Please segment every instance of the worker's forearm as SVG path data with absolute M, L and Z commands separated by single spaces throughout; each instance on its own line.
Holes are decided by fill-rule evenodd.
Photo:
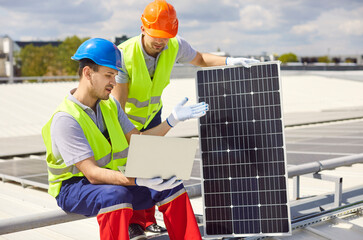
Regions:
M 92 184 L 108 184 L 128 186 L 131 185 L 135 185 L 135 179 L 133 178 L 129 178 L 125 177 L 123 173 L 119 171 L 113 170 L 108 169 L 99 167 L 94 159 L 93 155 L 92 157 L 86 159 L 77 163 L 76 162 L 76 166 L 85 176 Z
M 147 135 L 164 136 L 171 128 L 171 126 L 165 121 L 163 122 L 157 126 L 141 133 L 142 134 Z
M 225 65 L 226 57 L 223 57 L 207 53 L 203 53 L 197 52 L 197 54 L 196 56 L 190 63 L 197 66 L 204 67 L 218 66 Z
M 216 66 L 226 65 L 225 63 L 226 57 L 223 57 L 207 53 L 201 53 L 202 55 L 202 57 L 207 67 Z
M 135 185 L 135 179 L 126 177 L 122 172 L 108 169 L 104 168 L 99 168 L 99 171 L 91 176 L 92 180 L 88 180 L 93 184 L 109 184 L 127 186 Z

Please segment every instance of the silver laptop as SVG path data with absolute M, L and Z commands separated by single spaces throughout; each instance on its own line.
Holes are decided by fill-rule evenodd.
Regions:
M 161 177 L 164 179 L 168 179 L 173 176 L 177 176 L 177 179 L 187 180 L 190 178 L 195 156 L 199 142 L 197 139 L 167 137 L 143 135 L 132 135 L 131 137 L 127 162 L 125 169 L 125 176 L 130 177 L 137 177 L 146 178 Z M 123 167 L 119 167 L 120 170 L 123 170 Z

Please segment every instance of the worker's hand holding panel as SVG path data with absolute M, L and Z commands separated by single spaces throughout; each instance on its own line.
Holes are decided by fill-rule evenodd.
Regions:
M 255 59 L 249 58 L 239 58 L 227 57 L 226 60 L 226 65 L 234 66 L 241 65 L 248 68 L 252 66 L 249 64 L 257 63 L 261 61 Z
M 172 127 L 174 127 L 178 122 L 187 120 L 193 118 L 198 118 L 205 115 L 209 108 L 209 105 L 204 102 L 188 106 L 184 106 L 188 99 L 186 96 L 180 103 L 175 106 L 172 112 L 168 118 L 167 119 L 168 124 Z

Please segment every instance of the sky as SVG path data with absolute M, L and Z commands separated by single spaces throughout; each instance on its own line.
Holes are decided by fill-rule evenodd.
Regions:
M 279 55 L 290 52 L 294 53 L 299 56 L 315 56 L 355 54 L 363 55 L 363 0 L 217 0 L 169 0 L 176 10 L 179 21 L 179 35 L 189 42 L 195 49 L 201 52 L 214 52 L 218 50 L 223 51 L 233 56 L 239 56 L 258 55 L 263 53 Z M 67 37 L 75 35 L 82 37 L 100 37 L 113 41 L 116 36 L 120 37 L 124 35 L 131 37 L 140 34 L 141 15 L 145 7 L 152 0 L 0 0 L 0 35 L 7 35 L 16 41 L 45 40 L 63 40 Z

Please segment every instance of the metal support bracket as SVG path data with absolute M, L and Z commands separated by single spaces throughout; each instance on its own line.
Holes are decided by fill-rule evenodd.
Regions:
M 305 176 L 326 181 L 334 182 L 335 184 L 334 203 L 334 207 L 338 207 L 341 206 L 342 198 L 342 184 L 343 178 L 341 177 L 332 176 L 324 174 L 319 173 L 315 173 L 313 174 L 303 175 Z M 293 177 L 293 199 L 297 200 L 300 199 L 300 175 L 298 175 Z
M 319 173 L 315 173 L 311 175 L 307 175 L 307 176 L 326 181 L 334 182 L 335 184 L 334 203 L 334 207 L 338 207 L 341 206 L 342 200 L 342 184 L 343 178 L 341 177 L 332 176 L 324 174 Z

